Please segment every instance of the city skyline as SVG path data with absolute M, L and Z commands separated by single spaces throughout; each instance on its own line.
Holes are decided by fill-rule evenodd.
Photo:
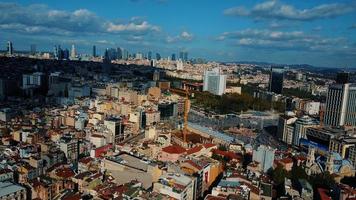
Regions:
M 114 2 L 109 0 L 103 4 L 98 1 L 88 4 L 83 1 L 23 1 L 19 0 L 10 2 L 0 1 L 0 17 L 1 49 L 5 50 L 7 41 L 12 41 L 14 50 L 30 50 L 30 45 L 35 44 L 38 51 L 51 51 L 54 45 L 59 44 L 69 49 L 74 43 L 78 53 L 84 53 L 91 54 L 93 44 L 97 47 L 97 54 L 103 55 L 105 48 L 123 47 L 133 52 L 159 52 L 164 58 L 183 50 L 188 51 L 191 57 L 201 57 L 208 60 L 225 61 L 259 61 L 289 64 L 300 64 L 305 63 L 317 66 L 332 67 L 355 67 L 356 55 L 356 4 L 352 1 L 323 1 L 301 2 L 273 1 L 199 1 L 187 2 L 168 0 L 139 0 Z

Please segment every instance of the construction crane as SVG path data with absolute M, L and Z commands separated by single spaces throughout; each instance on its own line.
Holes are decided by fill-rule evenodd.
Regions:
M 187 138 L 188 128 L 188 114 L 190 109 L 190 105 L 189 94 L 188 88 L 186 88 L 185 90 L 185 94 L 184 111 L 184 121 L 183 134 L 183 138 L 184 144 L 187 144 L 187 140 L 186 136 Z
M 188 115 L 190 108 L 190 102 L 189 98 L 191 94 L 190 93 L 187 87 L 185 89 L 171 88 L 169 90 L 174 93 L 180 96 L 185 97 L 184 106 L 183 124 L 183 131 L 182 129 L 183 140 L 184 144 L 187 144 L 187 139 L 186 137 L 188 133 Z

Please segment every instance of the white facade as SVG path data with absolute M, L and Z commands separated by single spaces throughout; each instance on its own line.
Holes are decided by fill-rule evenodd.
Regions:
M 304 106 L 304 110 L 307 114 L 312 115 L 317 115 L 319 114 L 320 106 L 320 102 L 307 102 Z
M 207 91 L 211 93 L 217 95 L 223 95 L 226 89 L 226 82 L 227 76 L 221 74 L 219 68 L 214 68 L 213 70 L 209 71 L 204 71 L 203 86 L 203 91 Z
M 33 87 L 37 87 L 41 86 L 41 85 L 43 81 L 43 73 L 37 72 L 36 73 L 30 74 L 23 74 L 23 80 L 22 85 L 23 89 L 25 89 Z

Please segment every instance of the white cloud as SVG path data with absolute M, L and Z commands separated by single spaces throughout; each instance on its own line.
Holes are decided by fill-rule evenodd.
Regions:
M 192 41 L 194 37 L 194 35 L 193 34 L 186 31 L 182 31 L 179 35 L 173 36 L 168 36 L 166 37 L 166 41 L 167 43 L 184 42 Z
M 153 25 L 146 21 L 141 20 L 139 17 L 134 17 L 128 21 L 119 23 L 104 19 L 98 16 L 94 13 L 86 9 L 78 9 L 72 12 L 68 11 L 56 10 L 48 8 L 46 5 L 34 5 L 24 6 L 12 3 L 0 3 L 0 30 L 17 32 L 31 34 L 53 34 L 60 35 L 90 34 L 117 33 L 128 33 L 132 32 L 136 34 L 145 34 L 152 32 L 160 31 L 160 27 Z
M 298 9 L 291 5 L 285 4 L 277 0 L 270 0 L 265 2 L 257 4 L 253 7 L 249 9 L 241 6 L 229 8 L 224 10 L 224 15 L 237 16 L 244 16 L 251 17 L 257 19 L 267 19 L 290 20 L 296 20 L 303 21 L 320 19 L 325 18 L 330 18 L 346 14 L 352 12 L 356 10 L 356 3 L 346 4 L 339 3 L 325 4 L 320 5 L 307 9 Z

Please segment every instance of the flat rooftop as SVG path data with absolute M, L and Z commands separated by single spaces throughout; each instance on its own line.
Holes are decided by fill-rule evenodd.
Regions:
M 23 187 L 10 182 L 0 182 L 0 197 L 2 197 L 19 191 L 24 190 L 26 189 Z

